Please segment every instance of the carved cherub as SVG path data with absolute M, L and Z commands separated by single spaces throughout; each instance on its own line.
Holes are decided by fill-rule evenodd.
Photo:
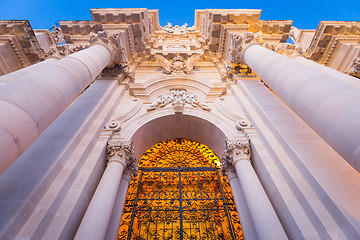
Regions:
M 160 96 L 158 96 L 156 100 L 147 108 L 147 111 L 155 110 L 156 109 L 161 108 L 168 104 L 168 100 L 167 98 L 162 96 L 161 94 Z
M 201 101 L 197 95 L 192 95 L 190 100 L 191 100 L 190 104 L 194 107 L 198 106 L 199 107 L 204 110 L 209 111 L 212 109 L 205 103 Z

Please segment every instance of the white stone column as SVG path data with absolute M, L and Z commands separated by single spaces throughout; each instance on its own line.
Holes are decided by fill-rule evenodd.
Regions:
M 54 57 L 50 57 L 43 61 L 29 66 L 18 70 L 7 74 L 0 77 L 0 85 L 2 86 L 6 84 L 12 80 L 18 78 L 27 74 L 31 72 L 41 68 L 47 65 L 55 62 L 61 58 Z
M 307 59 L 300 55 L 295 55 L 297 56 L 290 57 L 295 61 L 301 63 L 305 65 L 313 68 L 332 77 L 336 78 L 356 88 L 360 89 L 360 80 L 354 77 L 336 70 Z
M 240 46 L 237 51 L 233 50 L 232 52 L 235 56 L 230 59 L 237 59 L 246 64 L 271 88 L 273 92 L 315 131 L 346 160 L 355 168 L 360 171 L 360 96 L 360 89 L 357 88 L 335 77 L 330 73 L 324 73 L 325 69 L 320 70 L 316 67 L 309 66 L 274 52 L 257 44 L 251 34 L 246 34 L 238 37 Z
M 239 216 L 243 217 L 245 225 L 243 230 L 246 235 L 247 239 L 272 239 L 277 240 L 284 239 L 288 239 L 286 234 L 275 212 L 267 195 L 250 162 L 251 150 L 249 141 L 228 141 L 226 143 L 226 147 L 224 155 L 222 159 L 222 164 L 229 168 L 234 167 L 236 171 L 240 186 L 236 186 L 236 182 L 233 182 L 232 191 L 235 192 L 234 198 L 238 198 L 242 194 L 244 203 L 236 203 L 237 208 L 242 209 L 247 208 L 248 212 L 240 213 Z M 246 229 L 250 225 L 250 232 Z
M 254 225 L 251 218 L 249 214 L 248 207 L 245 200 L 243 192 L 236 172 L 233 166 L 232 167 L 231 165 L 226 167 L 226 169 L 222 169 L 222 174 L 227 176 L 231 189 L 234 199 L 236 207 L 242 228 L 245 239 L 258 239 L 257 235 L 256 234 Z
M 117 197 L 114 206 L 111 218 L 109 222 L 107 231 L 105 239 L 108 240 L 115 240 L 117 237 L 120 224 L 124 207 L 125 202 L 128 189 L 130 182 L 132 178 L 130 173 L 128 172 L 123 174 L 123 176 L 120 182 Z
M 137 162 L 132 148 L 132 142 L 127 142 L 109 141 L 107 148 L 107 152 L 108 164 L 101 179 L 84 216 L 74 239 L 83 240 L 83 239 L 94 240 L 105 239 L 108 227 L 112 214 L 120 183 L 124 169 L 134 165 Z
M 93 45 L 86 49 L 72 54 L 65 57 L 60 60 L 47 60 L 43 63 L 32 66 L 21 70 L 8 76 L 0 77 L 0 174 L 27 149 L 37 138 L 94 80 L 106 66 L 113 65 L 114 60 L 120 61 L 121 57 L 120 44 L 115 41 L 121 41 L 112 35 L 108 37 L 107 33 L 102 32 L 97 34 L 93 34 L 90 41 Z

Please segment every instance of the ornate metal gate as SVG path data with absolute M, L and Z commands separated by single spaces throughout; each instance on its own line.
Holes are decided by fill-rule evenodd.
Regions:
M 130 185 L 119 231 L 118 239 L 137 240 L 149 240 L 162 239 L 166 240 L 179 239 L 244 239 L 230 188 L 228 184 L 227 179 L 219 174 L 219 168 L 215 166 L 211 167 L 191 167 L 181 164 L 183 166 L 171 167 L 142 167 L 136 181 L 132 181 Z

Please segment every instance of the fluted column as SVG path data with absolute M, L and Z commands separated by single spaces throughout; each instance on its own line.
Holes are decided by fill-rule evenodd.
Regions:
M 116 34 L 109 35 L 105 32 L 99 32 L 96 34 L 91 34 L 90 43 L 90 47 L 67 56 L 59 60 L 50 59 L 43 62 L 11 74 L 0 77 L 0 174 L 27 149 L 37 138 L 93 81 L 106 66 L 111 66 L 122 61 L 122 47 Z
M 245 223 L 243 230 L 246 235 L 247 239 L 275 239 L 273 240 L 287 239 L 285 232 L 274 210 L 266 193 L 251 164 L 250 155 L 251 157 L 251 150 L 249 141 L 227 141 L 226 143 L 226 147 L 224 155 L 222 159 L 222 164 L 229 168 L 234 167 L 239 181 L 239 187 L 234 180 L 233 182 L 232 191 L 235 199 L 240 199 L 242 193 L 244 203 L 238 203 L 235 201 L 237 208 L 242 209 L 247 208 L 244 213 L 239 213 L 240 217 L 244 218 L 243 222 Z
M 124 170 L 137 163 L 132 146 L 132 142 L 127 142 L 109 141 L 107 148 L 107 152 L 108 164 L 101 179 L 93 196 L 74 239 L 100 240 L 105 238 L 108 227 L 112 214 L 120 183 Z
M 246 34 L 238 37 L 238 45 L 241 46 L 232 50 L 232 60 L 239 60 L 249 66 L 272 90 L 280 99 L 284 102 L 346 160 L 355 168 L 360 172 L 360 104 L 360 89 L 339 79 L 330 72 L 321 67 L 314 67 L 294 60 L 274 52 L 261 46 L 251 34 Z

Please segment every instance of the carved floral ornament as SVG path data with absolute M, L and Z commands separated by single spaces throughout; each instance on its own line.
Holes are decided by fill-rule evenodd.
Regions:
M 151 111 L 153 110 L 162 108 L 169 104 L 173 105 L 175 109 L 175 112 L 182 112 L 185 104 L 188 104 L 195 108 L 198 107 L 204 110 L 209 111 L 210 111 L 210 107 L 205 103 L 199 99 L 200 98 L 196 95 L 188 94 L 186 89 L 176 88 L 170 90 L 170 94 L 162 95 L 158 96 L 156 100 L 147 108 L 147 111 Z
M 132 177 L 137 175 L 138 173 L 138 169 L 136 156 L 135 156 L 133 147 L 132 146 L 132 141 L 127 142 L 117 141 L 112 140 L 108 142 L 107 149 L 107 155 L 106 157 L 108 161 L 108 163 L 113 162 L 118 162 L 123 165 L 124 165 L 124 174 L 129 173 Z
M 226 147 L 224 151 L 224 153 L 220 161 L 221 161 L 221 171 L 223 175 L 227 175 L 227 171 L 234 171 L 235 166 L 236 162 L 242 160 L 246 160 L 250 161 L 251 153 L 251 148 L 249 140 L 243 141 L 235 141 L 227 140 L 226 143 Z

